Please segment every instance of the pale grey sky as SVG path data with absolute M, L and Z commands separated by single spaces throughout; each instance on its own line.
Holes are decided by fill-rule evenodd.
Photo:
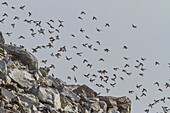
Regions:
M 44 49 L 34 54 L 39 60 L 39 66 L 46 66 L 40 62 L 43 59 L 48 59 L 47 66 L 49 66 L 52 62 L 57 68 L 50 72 L 54 73 L 57 77 L 70 84 L 74 83 L 73 77 L 76 76 L 79 84 L 86 84 L 103 95 L 118 96 L 128 96 L 132 101 L 132 113 L 143 113 L 145 109 L 150 109 L 150 113 L 163 112 L 162 106 L 170 106 L 170 102 L 168 99 L 165 103 L 161 102 L 157 104 L 151 109 L 148 105 L 156 100 L 170 95 L 170 90 L 163 85 L 170 82 L 168 63 L 170 62 L 170 52 L 169 54 L 170 46 L 169 44 L 170 40 L 170 1 L 166 0 L 125 0 L 70 0 L 11 0 L 4 0 L 8 2 L 9 6 L 4 6 L 0 5 L 0 19 L 4 18 L 2 15 L 6 12 L 9 16 L 5 18 L 4 25 L 0 23 L 0 28 L 3 33 L 12 32 L 11 36 L 4 35 L 6 43 L 12 42 L 18 45 L 23 45 L 30 51 L 38 45 L 45 45 L 49 42 L 48 37 L 59 35 L 61 40 L 54 42 L 54 49 Z M 85 78 L 83 74 L 97 74 L 99 78 L 100 74 L 96 72 L 101 69 L 106 69 L 109 73 L 106 75 L 113 79 L 113 74 L 117 75 L 116 85 L 114 89 L 109 85 L 114 82 L 110 80 L 107 84 L 97 78 L 93 83 L 89 82 L 89 79 Z M 57 28 L 59 24 L 58 20 L 60 19 L 64 21 L 64 28 L 60 28 L 60 33 L 55 32 L 52 36 L 48 32 L 49 28 L 46 22 L 52 19 L 56 22 L 52 25 Z M 39 35 L 37 30 L 40 29 L 33 24 L 23 23 L 24 19 L 42 20 L 42 28 L 46 29 L 45 35 Z M 144 68 L 148 69 L 144 73 L 144 77 L 139 76 L 140 71 L 135 68 L 136 60 L 142 57 L 148 58 L 144 63 Z M 50 57 L 51 52 L 57 53 L 57 52 L 61 46 L 66 46 L 68 52 L 62 54 L 59 59 Z M 93 47 L 98 49 L 98 53 L 82 46 L 83 43 L 88 43 L 93 45 Z M 126 69 L 128 72 L 132 72 L 132 76 L 128 76 L 121 71 L 127 62 L 131 67 Z M 109 93 L 106 93 L 106 90 L 95 86 L 96 83 L 101 83 L 107 88 L 111 89 Z M 86 65 L 82 63 L 83 59 L 87 59 L 93 65 L 91 69 L 86 67 Z M 143 87 L 147 89 L 146 97 L 140 97 Z M 36 37 L 31 36 L 30 28 L 33 28 L 37 33 Z M 74 65 L 78 66 L 78 69 L 74 73 L 70 68 Z M 65 56 L 74 58 L 70 62 L 65 60 Z M 105 62 L 98 62 L 99 57 L 105 58 Z M 136 88 L 137 83 L 143 85 L 140 90 Z M 160 87 L 154 86 L 155 81 L 159 81 Z M 19 9 L 20 5 L 25 5 L 24 11 Z M 13 20 L 14 16 L 19 16 L 21 20 Z M 106 23 L 110 23 L 110 28 L 103 27 Z M 78 52 L 83 52 L 82 56 L 80 57 L 75 54 Z M 104 48 L 109 48 L 110 52 L 108 53 L 104 52 Z M 136 102 L 135 98 L 137 94 L 141 100 Z M 87 15 L 80 15 L 80 11 L 85 11 Z M 17 38 L 21 35 L 25 36 L 25 40 Z M 74 45 L 78 46 L 78 50 L 70 48 Z M 128 90 L 135 90 L 134 94 L 129 94 Z M 112 69 L 115 67 L 121 68 L 117 72 Z M 80 28 L 86 29 L 84 33 L 80 33 Z M 131 28 L 132 24 L 137 25 L 137 29 Z M 32 13 L 32 17 L 28 17 L 28 10 Z M 161 64 L 159 66 L 155 66 L 155 61 L 157 61 Z M 71 80 L 66 79 L 69 74 L 73 78 Z M 97 39 L 101 42 L 101 46 L 96 44 Z M 122 49 L 125 44 L 128 48 L 128 50 L 124 50 Z M 97 21 L 92 20 L 93 15 L 97 17 Z M 126 62 L 123 58 L 124 56 L 130 58 Z M 96 31 L 96 27 L 102 30 L 100 33 Z M 15 28 L 11 27 L 12 22 L 16 24 Z M 79 20 L 77 16 L 81 16 L 84 20 Z M 84 38 L 86 35 L 90 37 L 90 40 Z M 76 37 L 74 38 L 69 35 L 73 33 Z M 11 6 L 16 6 L 15 10 L 11 9 Z M 158 91 L 159 87 L 164 91 L 162 92 Z M 123 81 L 118 77 L 123 77 L 125 81 Z

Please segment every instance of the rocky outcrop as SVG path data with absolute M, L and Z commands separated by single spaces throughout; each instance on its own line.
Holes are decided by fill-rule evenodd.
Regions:
M 126 97 L 99 96 L 94 90 L 85 85 L 68 85 L 60 79 L 52 77 L 53 76 L 48 75 L 47 69 L 43 68 L 38 68 L 38 60 L 30 53 L 23 48 L 17 47 L 10 45 L 5 44 L 1 35 L 0 37 L 0 113 L 16 112 L 17 113 L 130 113 L 131 107 L 131 101 Z

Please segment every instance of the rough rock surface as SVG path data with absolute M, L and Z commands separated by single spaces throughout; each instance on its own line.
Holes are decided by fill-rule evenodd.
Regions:
M 131 109 L 131 101 L 126 97 L 98 96 L 96 92 L 87 86 L 85 85 L 68 85 L 60 79 L 52 77 L 48 73 L 44 68 L 38 68 L 38 61 L 33 55 L 22 48 L 9 45 L 3 43 L 6 41 L 1 41 L 1 31 L 0 34 L 0 113 L 59 113 L 130 113 Z

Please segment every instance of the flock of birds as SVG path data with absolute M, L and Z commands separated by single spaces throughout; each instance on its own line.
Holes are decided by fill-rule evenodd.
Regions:
M 43 22 L 39 20 L 28 19 L 24 19 L 23 22 L 31 25 L 31 24 L 35 26 L 38 30 L 33 29 L 35 28 L 30 28 L 29 31 L 30 32 L 30 36 L 35 37 L 38 35 L 44 35 L 44 37 L 47 33 L 51 36 L 48 38 L 49 42 L 45 45 L 39 45 L 34 48 L 30 48 L 32 49 L 32 53 L 36 53 L 41 49 L 50 49 L 54 48 L 55 44 L 53 44 L 57 41 L 61 40 L 60 35 L 60 29 L 64 28 L 64 21 L 59 19 L 56 23 L 54 19 L 51 19 L 45 23 L 48 27 L 48 29 L 43 28 L 42 25 Z M 129 72 L 128 69 L 130 66 L 127 62 L 122 69 L 118 67 L 114 67 L 112 68 L 115 73 L 112 74 L 113 75 L 107 76 L 109 71 L 105 69 L 101 69 L 97 70 L 97 74 L 93 74 L 89 73 L 84 74 L 84 77 L 88 79 L 90 82 L 94 84 L 98 87 L 104 89 L 105 87 L 106 92 L 108 93 L 110 92 L 110 88 L 104 86 L 102 83 L 103 82 L 110 85 L 111 87 L 115 87 L 117 79 L 119 79 L 123 82 L 125 80 L 123 76 L 118 76 L 116 73 L 118 71 L 127 75 L 127 76 L 131 76 L 133 72 Z M 147 59 L 143 57 L 140 57 L 142 58 L 136 60 L 137 65 L 135 65 L 135 69 L 139 70 L 139 76 L 143 77 L 146 70 L 145 66 L 144 65 Z M 138 101 L 142 99 L 142 97 L 148 96 L 147 95 L 147 88 L 143 87 L 143 85 L 141 84 L 136 84 L 136 88 L 141 90 L 141 95 L 135 95 L 134 93 L 136 92 L 133 90 L 129 90 L 129 94 L 133 94 L 134 95 L 136 100 Z M 149 109 L 154 107 L 154 106 L 160 102 L 166 103 L 165 102 L 169 100 L 170 100 L 170 97 L 163 97 L 161 98 L 156 100 L 155 99 L 153 103 L 148 104 L 149 108 L 144 110 L 144 112 L 149 113 Z M 58 49 L 57 53 L 53 52 L 49 55 L 52 57 L 56 57 L 58 59 L 61 57 L 63 52 L 67 52 L 68 47 L 64 46 L 63 46 Z M 99 49 L 92 44 L 88 43 L 83 43 L 82 46 L 83 47 L 95 52 L 99 51 Z M 85 67 L 89 68 L 93 68 L 93 64 L 88 61 L 87 59 L 83 58 L 82 64 L 87 66 Z M 6 17 L 7 19 L 9 15 L 7 13 L 3 13 L 1 18 L 0 21 L 0 25 L 5 23 Z M 7 2 L 2 2 L 0 7 L 4 6 L 5 7 L 6 6 L 11 8 L 13 10 L 17 10 L 17 8 L 13 6 L 10 7 L 10 6 Z M 83 21 L 83 15 L 86 15 L 86 12 L 82 11 L 81 10 L 80 16 L 76 17 L 79 21 Z M 157 80 L 153 85 L 154 85 L 158 87 L 158 92 L 163 92 L 163 90 L 160 86 L 160 84 Z M 164 113 L 168 113 L 169 110 L 170 112 L 170 108 L 167 106 L 162 106 L 162 111 L 163 109 Z M 79 68 L 76 64 L 69 68 L 74 72 L 78 70 Z M 76 76 L 72 77 L 73 76 L 67 76 L 68 81 L 73 79 L 76 82 L 78 82 Z M 55 69 L 55 64 L 51 64 L 50 66 L 45 66 L 48 70 L 53 69 Z M 84 52 L 80 51 L 76 52 L 76 56 L 82 57 L 84 53 Z M 73 57 L 65 56 L 65 60 L 69 62 L 73 59 Z M 169 81 L 164 84 L 164 88 L 169 89 L 170 87 Z M 111 27 L 110 23 L 105 23 L 103 26 L 107 29 Z M 77 45 L 73 45 L 70 49 L 77 50 L 78 50 L 79 47 Z M 101 41 L 97 40 L 96 42 L 95 40 L 95 45 L 100 46 L 102 45 Z M 111 51 L 109 48 L 103 48 L 103 52 L 108 53 Z M 15 21 L 20 21 L 20 17 L 18 16 L 14 16 L 13 19 Z M 18 10 L 25 10 L 25 5 L 21 5 Z M 102 57 L 98 59 L 98 62 L 103 62 L 106 60 Z M 48 59 L 44 59 L 40 62 L 46 65 L 48 61 L 46 60 Z M 123 50 L 129 50 L 128 46 L 124 45 L 122 47 Z M 10 37 L 13 33 L 11 32 L 7 32 L 4 34 Z M 97 21 L 98 19 L 97 17 L 93 16 L 91 20 L 92 21 Z M 85 29 L 81 28 L 78 32 L 83 33 L 85 33 Z M 96 28 L 96 32 L 102 32 L 103 30 L 104 29 Z M 32 13 L 28 11 L 28 18 L 32 18 Z M 16 27 L 16 23 L 11 23 L 11 27 L 14 28 Z M 22 35 L 17 38 L 20 40 L 26 38 Z M 89 40 L 92 38 L 87 35 L 83 38 Z M 132 26 L 130 26 L 134 29 L 138 29 L 136 25 L 132 24 Z M 75 38 L 76 36 L 73 32 L 72 34 L 71 32 L 70 37 Z M 155 61 L 155 66 L 156 66 L 160 65 L 159 61 Z M 127 61 L 130 59 L 127 57 L 123 57 L 123 60 Z M 94 83 L 96 79 L 99 79 L 101 82 Z M 24 48 L 24 45 L 20 45 L 21 48 Z M 12 45 L 16 45 L 17 44 L 12 44 L 12 42 L 9 43 Z M 58 23 L 57 28 L 55 24 Z M 168 65 L 169 65 L 170 68 L 170 62 Z M 54 76 L 53 73 L 52 76 Z

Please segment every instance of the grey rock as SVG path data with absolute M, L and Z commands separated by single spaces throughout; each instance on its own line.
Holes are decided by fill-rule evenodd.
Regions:
M 5 62 L 6 61 L 0 60 L 0 70 L 4 73 L 6 74 L 7 72 L 7 66 Z
M 6 76 L 1 70 L 0 73 L 0 79 L 4 80 L 5 81 L 6 80 Z
M 12 70 L 11 69 L 9 75 L 12 80 L 17 83 L 18 83 L 18 85 L 22 88 L 27 88 L 31 87 L 30 84 L 31 83 L 27 80 L 32 80 L 31 75 L 25 71 L 24 70 L 22 71 L 16 68 Z
M 15 96 L 12 92 L 7 90 L 7 89 L 1 87 L 1 95 L 3 95 L 9 98 L 10 99 L 14 98 Z
M 22 102 L 25 102 L 24 106 L 28 108 L 30 108 L 34 105 L 36 107 L 43 107 L 43 104 L 40 103 L 38 98 L 31 94 L 19 94 L 16 96 L 20 96 L 19 97 Z M 27 103 L 27 104 L 26 105 L 26 103 Z
M 61 108 L 60 96 L 57 90 L 55 90 L 51 88 L 39 87 L 38 89 L 34 87 L 30 89 L 29 92 L 30 93 L 31 93 L 37 97 L 38 97 L 41 102 L 49 104 L 53 107 L 57 108 L 57 109 Z
M 12 55 L 12 59 L 16 59 L 21 61 L 24 65 L 28 65 L 28 67 L 30 70 L 34 70 L 38 69 L 38 60 L 29 52 L 24 49 L 22 49 L 18 47 L 13 46 L 8 44 L 0 44 L 0 47 L 6 50 L 8 54 L 11 54 Z
M 58 87 L 59 92 L 65 96 L 66 97 L 73 101 L 78 102 L 80 101 L 80 97 L 70 90 L 68 87 L 60 85 L 60 87 Z

